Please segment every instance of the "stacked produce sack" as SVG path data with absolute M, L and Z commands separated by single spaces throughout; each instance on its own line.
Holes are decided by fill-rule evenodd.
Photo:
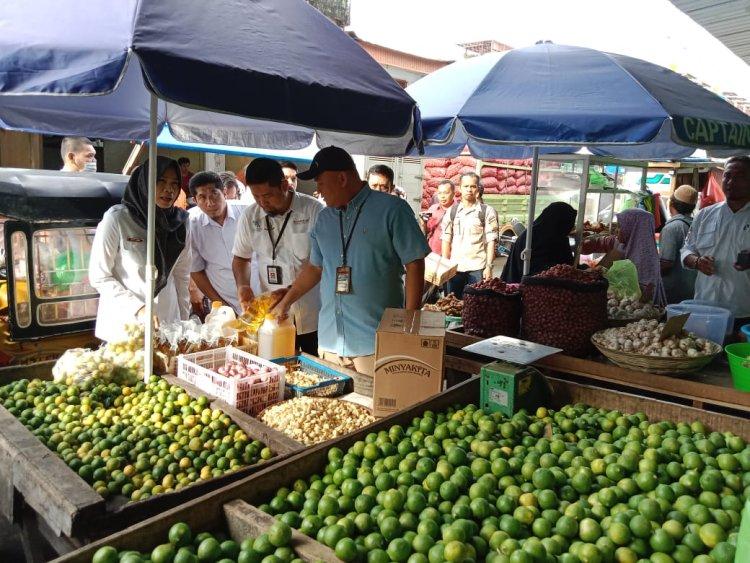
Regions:
M 465 334 L 486 338 L 500 335 L 514 337 L 518 336 L 521 316 L 521 295 L 517 284 L 507 284 L 499 278 L 495 278 L 488 280 L 484 280 L 468 286 L 464 290 L 463 320 Z
M 460 156 L 455 158 L 438 158 L 425 160 L 424 165 L 422 208 L 427 209 L 431 203 L 439 182 L 446 178 L 452 181 L 458 187 L 461 174 L 476 172 L 476 159 L 470 156 Z M 484 194 L 495 194 L 528 195 L 531 184 L 531 170 L 521 170 L 491 166 L 483 166 L 480 172 Z M 531 167 L 531 160 L 487 160 L 483 162 L 518 166 Z M 456 196 L 458 200 L 459 194 L 457 190 Z
M 521 284 L 522 304 L 522 337 L 530 341 L 562 349 L 565 354 L 583 357 L 592 351 L 591 338 L 593 334 L 607 327 L 607 296 L 608 282 L 598 269 L 581 270 L 569 265 L 561 264 L 552 267 L 537 275 L 524 277 Z

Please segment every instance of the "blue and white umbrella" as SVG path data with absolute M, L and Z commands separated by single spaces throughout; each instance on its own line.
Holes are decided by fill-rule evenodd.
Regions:
M 473 155 L 483 158 L 508 158 L 519 154 L 519 147 L 543 147 L 545 152 L 569 153 L 585 147 L 597 154 L 623 158 L 682 158 L 701 148 L 725 155 L 750 152 L 750 117 L 720 97 L 673 71 L 635 58 L 578 47 L 541 43 L 533 46 L 499 53 L 491 53 L 451 64 L 419 80 L 406 89 L 420 106 L 424 142 L 427 154 L 438 156 L 456 155 L 467 146 Z
M 273 148 L 302 149 L 316 141 L 322 146 L 334 143 L 358 154 L 403 154 L 409 146 L 419 144 L 419 118 L 415 103 L 375 60 L 333 23 L 303 0 L 24 0 L 3 0 L 0 12 L 0 127 L 33 132 L 150 141 L 150 160 L 156 159 L 157 133 L 166 126 L 178 141 Z M 156 166 L 150 167 L 147 242 L 147 295 L 154 295 L 154 193 Z M 146 378 L 151 373 L 152 299 L 146 301 Z
M 716 156 L 750 153 L 750 117 L 720 97 L 673 71 L 638 59 L 580 47 L 557 45 L 547 42 L 500 53 L 491 53 L 451 64 L 419 80 L 406 89 L 420 106 L 425 155 L 454 157 L 466 148 L 477 158 L 533 158 L 531 196 L 529 208 L 524 270 L 528 274 L 537 186 L 539 153 L 570 154 L 587 149 L 595 154 L 623 159 L 671 160 L 688 157 L 697 149 L 704 149 Z

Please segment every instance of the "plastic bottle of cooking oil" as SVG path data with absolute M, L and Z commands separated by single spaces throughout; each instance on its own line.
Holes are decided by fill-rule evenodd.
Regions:
M 295 327 L 291 322 L 288 317 L 282 321 L 278 321 L 274 315 L 268 314 L 265 319 L 258 332 L 258 355 L 262 358 L 270 360 L 278 358 L 295 356 L 295 345 L 296 331 Z
M 224 325 L 236 319 L 236 315 L 231 307 L 224 305 L 219 301 L 213 301 L 211 310 L 205 318 L 205 323 L 211 330 L 225 335 L 223 329 Z

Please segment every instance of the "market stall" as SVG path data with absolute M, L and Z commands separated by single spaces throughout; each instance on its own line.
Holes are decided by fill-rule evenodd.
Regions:
M 483 395 L 480 377 L 474 377 L 452 389 L 343 438 L 309 449 L 271 468 L 60 558 L 60 563 L 88 563 L 100 549 L 102 554 L 131 550 L 148 553 L 158 545 L 177 550 L 180 545 L 202 545 L 210 537 L 203 535 L 201 541 L 180 543 L 174 527 L 186 525 L 195 533 L 209 530 L 235 541 L 241 557 L 252 557 L 255 551 L 273 553 L 276 545 L 291 546 L 304 560 L 351 561 L 366 551 L 391 560 L 405 561 L 415 553 L 444 558 L 449 553 L 473 553 L 477 560 L 488 558 L 489 550 L 498 550 L 506 557 L 519 550 L 545 550 L 559 542 L 549 539 L 554 528 L 564 538 L 554 551 L 559 554 L 580 549 L 585 541 L 592 557 L 620 550 L 621 556 L 647 556 L 653 552 L 711 553 L 719 560 L 731 561 L 735 554 L 725 531 L 715 530 L 716 539 L 700 533 L 698 541 L 676 548 L 686 531 L 650 546 L 630 543 L 640 535 L 640 518 L 644 519 L 647 533 L 665 520 L 662 504 L 642 496 L 633 501 L 638 510 L 625 521 L 608 516 L 611 507 L 642 490 L 653 490 L 658 484 L 649 482 L 649 461 L 630 463 L 625 452 L 617 471 L 599 469 L 605 455 L 593 447 L 585 465 L 556 467 L 569 462 L 576 454 L 550 453 L 573 428 L 590 444 L 602 447 L 600 423 L 616 432 L 636 432 L 664 424 L 685 436 L 721 429 L 729 442 L 720 451 L 735 451 L 745 469 L 748 465 L 746 439 L 750 438 L 745 420 L 617 391 L 607 391 L 551 377 L 543 379 L 550 391 L 544 408 L 511 418 L 475 411 L 466 404 L 477 404 Z M 634 472 L 635 480 L 623 495 L 607 500 L 602 488 L 592 511 L 575 512 L 594 481 L 610 483 Z M 326 491 L 338 490 L 344 505 L 328 505 L 328 497 L 307 493 L 322 475 L 344 470 L 350 463 L 364 481 L 334 481 Z M 384 463 L 386 442 L 394 448 L 425 447 L 399 456 L 398 479 L 387 473 L 376 479 L 365 462 Z M 483 449 L 481 438 L 469 443 L 477 432 L 500 442 L 503 448 Z M 683 479 L 688 492 L 699 493 L 698 481 L 709 483 L 699 471 L 694 471 L 696 483 Z M 303 532 L 287 530 L 268 517 L 285 511 L 281 523 L 291 522 Z M 739 519 L 739 502 L 729 499 L 721 503 Z M 325 516 L 299 516 L 303 502 Z M 614 521 L 624 523 L 627 538 L 612 534 Z M 417 482 L 402 497 L 394 483 Z M 671 497 L 676 511 L 688 513 L 689 506 Z M 341 524 L 349 510 L 354 511 L 352 524 Z M 608 442 L 607 450 L 618 456 L 619 448 Z M 475 531 L 467 533 L 458 529 L 457 521 Z M 465 364 L 470 373 L 480 368 L 480 364 Z M 743 483 L 739 477 L 730 479 L 735 488 Z M 552 464 L 539 466 L 540 455 Z M 595 408 L 564 406 L 574 404 L 591 405 Z M 728 467 L 728 457 L 721 457 L 721 465 Z M 602 529 L 598 522 L 609 517 Z M 673 422 L 654 424 L 664 418 Z M 730 463 L 738 473 L 741 465 Z M 737 493 L 722 493 L 734 499 Z

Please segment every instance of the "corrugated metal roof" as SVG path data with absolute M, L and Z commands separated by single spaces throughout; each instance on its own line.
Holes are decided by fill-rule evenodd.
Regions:
M 750 64 L 750 0 L 671 0 L 673 4 L 707 30 L 747 63 Z

